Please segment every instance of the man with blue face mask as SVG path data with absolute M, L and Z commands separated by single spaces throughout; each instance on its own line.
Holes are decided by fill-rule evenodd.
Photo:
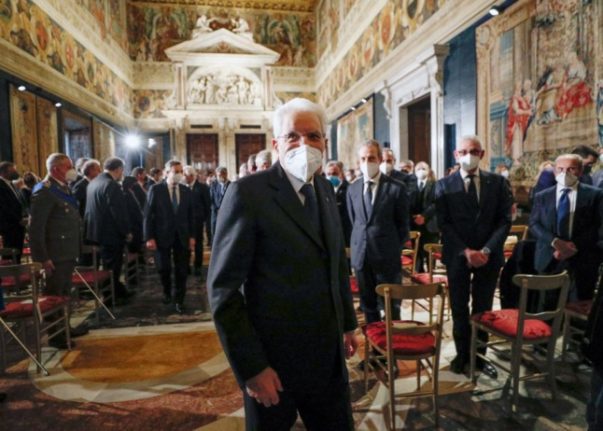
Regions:
M 325 137 L 326 115 L 322 107 L 304 99 L 293 99 L 275 111 L 273 147 L 278 154 L 278 162 L 268 169 L 233 182 L 226 192 L 218 216 L 208 277 L 208 295 L 217 331 L 238 382 L 243 390 L 247 430 L 290 430 L 299 415 L 308 430 L 352 430 L 353 424 L 345 359 L 354 354 L 357 344 L 354 331 L 357 326 L 349 285 L 344 241 L 332 184 L 317 173 L 322 164 L 327 141 Z
M 467 371 L 470 359 L 470 316 L 486 311 L 491 310 L 496 284 L 500 270 L 504 262 L 503 246 L 511 226 L 511 208 L 513 200 L 508 181 L 503 176 L 478 169 L 484 153 L 480 140 L 475 136 L 468 136 L 463 138 L 455 151 L 455 156 L 460 166 L 460 170 L 436 182 L 436 214 L 441 233 L 443 248 L 442 262 L 447 266 L 450 299 L 453 321 L 453 334 L 457 355 L 451 363 L 451 371 L 460 374 Z M 497 377 L 497 370 L 490 364 L 478 358 L 477 365 L 484 373 L 493 378 Z M 479 333 L 480 339 L 487 341 L 487 334 Z M 468 307 L 471 298 L 471 311 Z M 479 352 L 484 354 L 485 350 Z
M 346 247 L 349 247 L 352 227 L 347 207 L 346 197 L 349 184 L 343 176 L 343 163 L 338 161 L 329 161 L 326 166 L 325 170 L 326 178 L 330 181 L 334 188 L 337 205 L 339 211 Z

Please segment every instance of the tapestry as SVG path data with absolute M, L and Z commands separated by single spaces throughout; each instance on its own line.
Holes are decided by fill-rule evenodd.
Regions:
M 601 132 L 602 114 L 601 66 L 598 61 L 603 54 L 603 49 L 595 37 L 602 24 L 597 9 L 601 3 L 585 0 L 524 0 L 515 4 L 502 14 L 477 28 L 478 96 L 478 134 L 484 140 L 491 170 L 501 163 L 511 168 L 511 178 L 515 181 L 528 181 L 535 178 L 539 164 L 581 144 L 596 146 L 603 145 Z
M 374 138 L 373 100 L 371 97 L 368 102 L 362 105 L 355 110 L 340 118 L 337 122 L 337 157 L 339 161 L 343 162 L 346 169 L 351 168 L 355 168 L 357 164 L 357 150 L 364 141 Z

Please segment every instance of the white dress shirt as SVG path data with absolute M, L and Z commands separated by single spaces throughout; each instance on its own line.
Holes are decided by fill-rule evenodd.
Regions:
M 568 196 L 570 204 L 569 229 L 569 234 L 571 239 L 573 229 L 573 225 L 574 215 L 576 207 L 577 195 L 578 186 L 578 182 L 571 187 L 557 184 L 556 189 L 556 208 L 558 209 L 561 196 L 564 189 L 569 188 Z
M 473 179 L 474 182 L 476 187 L 478 203 L 479 203 L 480 197 L 480 171 L 478 167 L 473 175 L 475 175 Z M 470 182 L 469 173 L 461 168 L 460 173 L 464 183 L 465 191 L 468 192 L 469 184 Z
M 305 205 L 305 197 L 300 191 L 302 187 L 306 184 L 311 184 L 314 188 L 313 179 L 313 175 L 311 178 L 307 183 L 300 180 L 292 175 L 283 168 L 283 170 L 302 204 L 302 206 Z
M 364 184 L 363 191 L 363 195 L 367 192 L 369 184 L 372 184 L 372 197 L 371 204 L 374 206 L 375 201 L 379 185 L 381 175 L 380 171 L 376 176 L 370 179 L 365 178 L 363 177 Z

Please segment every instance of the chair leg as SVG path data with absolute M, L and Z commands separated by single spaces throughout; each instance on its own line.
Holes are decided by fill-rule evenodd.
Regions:
M 434 417 L 434 421 L 436 429 L 438 428 L 439 420 L 438 398 L 439 388 L 439 353 L 433 358 L 432 379 L 433 405 Z
M 71 345 L 70 322 L 70 316 L 68 307 L 66 306 L 63 311 L 65 320 L 64 324 L 64 328 L 65 334 L 68 350 L 71 350 L 72 346 Z
M 512 411 L 516 413 L 517 407 L 517 402 L 519 389 L 520 367 L 522 352 L 522 344 L 516 341 L 512 343 L 511 356 L 511 369 L 512 391 L 512 396 L 511 401 L 512 407 Z
M 4 329 L 0 327 L 0 357 L 1 355 L 0 362 L 0 373 L 4 373 L 6 369 L 6 349 Z
M 557 388 L 555 376 L 555 366 L 554 361 L 555 345 L 555 341 L 552 337 L 549 341 L 547 348 L 547 367 L 548 377 L 549 383 L 551 387 L 553 400 L 557 400 Z
M 476 363 L 477 345 L 477 328 L 475 324 L 471 321 L 471 331 L 470 354 L 470 376 L 473 384 L 476 384 L 477 378 L 475 372 Z
M 411 320 L 414 320 L 415 312 L 415 301 L 413 298 L 411 301 Z
M 369 392 L 368 391 L 368 369 L 370 361 L 369 354 L 370 356 L 368 339 L 365 335 L 365 349 L 364 362 L 365 360 L 363 373 L 364 375 L 364 381 L 365 393 Z
M 38 363 L 42 363 L 41 335 L 41 331 L 40 322 L 43 318 L 43 316 L 38 316 L 37 313 L 34 313 L 34 324 L 35 340 L 36 356 Z M 37 373 L 40 373 L 42 371 L 39 365 L 37 367 Z
M 566 359 L 566 356 L 567 348 L 570 338 L 570 317 L 565 312 L 564 317 L 563 331 L 562 346 L 562 359 L 565 363 Z
M 422 365 L 419 359 L 416 362 L 417 373 L 416 371 L 417 385 L 417 391 L 421 390 L 420 389 L 421 373 L 421 369 Z
M 392 361 L 387 360 L 388 370 L 388 380 L 390 404 L 390 411 L 391 429 L 392 431 L 396 429 L 396 422 L 395 399 L 395 388 L 394 367 L 394 363 L 395 359 L 392 359 Z

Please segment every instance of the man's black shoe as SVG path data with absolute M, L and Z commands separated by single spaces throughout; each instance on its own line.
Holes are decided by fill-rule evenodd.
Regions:
M 162 303 L 165 305 L 167 305 L 171 303 L 172 301 L 172 297 L 170 296 L 165 295 L 163 299 L 162 298 Z
M 89 333 L 89 329 L 85 326 L 79 326 L 76 328 L 70 328 L 70 333 L 71 337 L 79 337 L 85 335 Z
M 496 369 L 490 362 L 486 361 L 485 361 L 481 358 L 477 358 L 476 361 L 476 368 L 482 372 L 484 374 L 489 377 L 493 379 L 497 379 L 498 375 L 498 373 Z
M 456 374 L 463 374 L 465 371 L 466 366 L 468 365 L 468 361 L 463 357 L 459 355 L 458 355 L 451 361 L 450 366 L 450 371 Z

